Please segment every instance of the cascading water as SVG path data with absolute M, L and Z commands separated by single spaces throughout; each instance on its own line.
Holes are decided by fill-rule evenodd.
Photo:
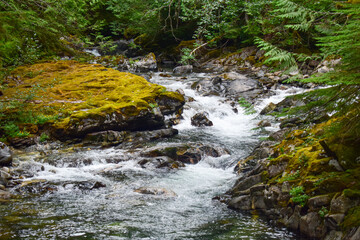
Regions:
M 180 134 L 173 138 L 150 143 L 145 148 L 129 149 L 112 148 L 104 149 L 88 149 L 61 151 L 53 151 L 45 156 L 36 153 L 17 156 L 20 166 L 34 175 L 24 180 L 22 188 L 29 182 L 43 184 L 51 182 L 57 189 L 53 191 L 50 183 L 42 194 L 29 195 L 24 199 L 0 206 L 0 211 L 3 215 L 0 219 L 0 238 L 14 239 L 18 238 L 27 239 L 297 239 L 297 237 L 284 230 L 271 227 L 259 219 L 227 209 L 225 205 L 212 199 L 230 189 L 236 179 L 236 175 L 233 171 L 234 163 L 247 155 L 258 141 L 259 134 L 251 129 L 256 127 L 255 115 L 245 115 L 239 106 L 236 114 L 223 97 L 209 96 L 201 96 L 189 87 L 193 82 L 210 76 L 206 74 L 190 74 L 186 80 L 179 77 L 162 77 L 156 73 L 151 80 L 172 90 L 183 89 L 186 96 L 196 99 L 186 104 L 180 124 L 175 126 Z M 167 170 L 142 168 L 138 163 L 141 158 L 140 153 L 148 147 L 165 146 L 179 143 L 202 143 L 225 148 L 231 153 L 218 157 L 204 157 L 197 165 L 188 165 L 177 170 Z M 209 113 L 209 118 L 214 126 L 198 128 L 191 125 L 190 119 L 196 112 L 205 111 Z M 160 195 L 147 195 L 133 191 L 142 187 L 159 189 L 164 193 Z M 281 94 L 274 98 L 282 99 Z M 258 106 L 266 104 L 266 100 Z

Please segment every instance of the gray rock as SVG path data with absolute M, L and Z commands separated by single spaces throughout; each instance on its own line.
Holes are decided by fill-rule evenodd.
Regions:
M 153 157 L 166 156 L 172 159 L 172 160 L 179 161 L 183 163 L 194 164 L 198 163 L 202 158 L 204 156 L 218 157 L 224 154 L 228 154 L 228 151 L 226 149 L 209 146 L 204 145 L 200 144 L 192 144 L 190 145 L 184 144 L 181 145 L 164 147 L 156 147 L 149 150 L 141 153 L 141 157 Z
M 350 208 L 354 207 L 355 202 L 351 200 L 343 195 L 340 196 L 331 200 L 330 209 L 330 213 L 333 214 L 337 213 L 341 213 L 345 214 Z
M 320 195 L 322 196 L 317 196 L 309 199 L 307 205 L 309 206 L 310 210 L 310 211 L 314 211 L 319 209 L 323 207 L 324 206 L 329 206 L 331 199 L 329 195 Z
M 157 65 L 156 58 L 154 54 L 155 53 L 149 53 L 149 54 L 142 58 L 137 61 L 135 61 L 134 66 L 136 69 L 136 71 L 140 71 L 141 72 L 155 70 L 157 69 Z
M 11 195 L 8 191 L 0 190 L 0 200 L 7 200 L 11 198 Z
M 204 112 L 202 112 L 194 115 L 191 119 L 191 125 L 198 127 L 207 126 L 213 126 L 213 122 L 208 119 L 208 113 Z
M 238 191 L 242 191 L 247 189 L 261 182 L 262 182 L 262 175 L 261 173 L 253 176 L 241 178 L 238 180 L 232 191 L 234 192 Z
M 265 203 L 265 199 L 263 195 L 260 195 L 256 196 L 252 196 L 251 209 L 267 209 L 267 205 Z
M 339 213 L 337 214 L 326 215 L 325 218 L 325 225 L 326 225 L 328 229 L 335 230 L 340 230 L 340 225 L 343 221 L 345 217 L 345 214 L 341 213 Z
M 342 167 L 340 166 L 339 162 L 335 159 L 331 159 L 329 162 L 329 166 L 333 166 L 337 171 L 344 171 Z
M 319 73 L 326 73 L 330 71 L 330 69 L 326 66 L 324 66 L 320 68 L 316 71 Z
M 301 207 L 297 205 L 293 213 L 289 218 L 284 221 L 285 226 L 292 230 L 298 230 L 300 225 L 300 220 L 301 216 L 300 213 Z
M 349 240 L 359 240 L 360 238 L 360 227 L 358 227 L 355 233 L 351 236 Z
M 267 114 L 271 112 L 276 108 L 276 104 L 275 104 L 271 102 L 263 109 L 262 110 L 260 113 L 262 115 L 263 115 Z
M 319 215 L 319 214 L 315 212 L 311 212 L 301 217 L 300 220 L 299 228 L 301 233 L 313 238 L 322 238 L 325 236 L 326 232 L 326 228 L 324 224 L 323 225 L 323 220 Z
M 193 70 L 193 66 L 191 65 L 185 65 L 183 66 L 179 66 L 174 68 L 173 71 L 176 74 L 191 73 Z
M 228 92 L 231 94 L 239 94 L 245 92 L 247 92 L 255 89 L 258 88 L 258 82 L 255 80 L 249 78 L 246 78 L 242 79 L 232 80 L 228 88 Z
M 0 167 L 3 166 L 10 166 L 12 164 L 13 156 L 12 152 L 7 145 L 1 142 L 0 143 Z
M 109 130 L 110 131 L 106 131 L 91 133 L 86 135 L 83 142 L 87 144 L 119 144 L 123 142 L 127 134 L 127 132 L 123 131 L 121 132 Z
M 341 240 L 343 236 L 343 233 L 341 231 L 337 231 L 333 230 L 329 232 L 326 236 L 324 240 Z
M 233 198 L 229 201 L 228 206 L 229 208 L 241 210 L 251 210 L 251 199 L 249 195 L 243 195 L 245 196 L 241 196 Z

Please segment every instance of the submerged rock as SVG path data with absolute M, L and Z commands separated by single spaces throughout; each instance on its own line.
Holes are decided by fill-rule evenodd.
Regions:
M 170 190 L 163 188 L 146 187 L 142 187 L 135 190 L 134 191 L 138 193 L 150 195 L 155 195 L 159 196 L 159 195 L 167 197 L 176 197 L 177 195 L 176 193 Z

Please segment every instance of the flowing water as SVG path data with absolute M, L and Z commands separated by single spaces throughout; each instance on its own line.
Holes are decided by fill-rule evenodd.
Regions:
M 232 170 L 237 161 L 249 154 L 254 146 L 259 141 L 260 133 L 252 130 L 257 125 L 256 114 L 246 116 L 238 105 L 239 112 L 235 113 L 230 105 L 224 98 L 213 96 L 201 96 L 189 87 L 194 82 L 210 76 L 202 73 L 188 75 L 186 80 L 179 77 L 162 77 L 156 72 L 150 81 L 166 86 L 170 90 L 183 89 L 186 96 L 196 99 L 186 104 L 181 123 L 175 126 L 180 132 L 175 138 L 150 143 L 145 147 L 131 150 L 118 148 L 96 149 L 70 149 L 66 151 L 53 151 L 45 156 L 36 153 L 19 155 L 16 160 L 22 168 L 34 174 L 24 179 L 23 188 L 29 181 L 47 188 L 41 194 L 35 192 L 13 202 L 0 205 L 0 239 L 260 239 L 300 239 L 283 229 L 275 228 L 255 216 L 246 215 L 228 209 L 224 204 L 212 199 L 230 189 L 237 177 Z M 205 156 L 197 165 L 188 165 L 177 170 L 146 169 L 137 164 L 141 158 L 139 154 L 146 148 L 171 145 L 181 143 L 199 143 L 226 148 L 231 153 L 217 158 Z M 198 111 L 207 111 L 214 125 L 210 127 L 198 128 L 191 126 L 190 119 Z M 141 187 L 164 189 L 165 195 L 146 195 L 133 191 Z M 263 108 L 270 99 L 257 103 L 257 109 Z M 286 92 L 273 97 L 271 101 L 280 101 Z M 50 182 L 57 190 L 52 190 L 51 185 L 45 185 Z

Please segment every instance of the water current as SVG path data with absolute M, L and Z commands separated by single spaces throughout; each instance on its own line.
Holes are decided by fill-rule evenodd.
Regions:
M 254 215 L 247 215 L 228 209 L 224 204 L 212 199 L 217 195 L 222 194 L 231 188 L 237 177 L 233 170 L 234 166 L 238 160 L 248 155 L 259 140 L 261 133 L 253 129 L 259 121 L 258 114 L 246 115 L 239 105 L 237 114 L 224 98 L 215 96 L 202 96 L 190 87 L 193 82 L 209 77 L 209 74 L 201 73 L 189 74 L 186 79 L 178 76 L 162 77 L 158 73 L 154 73 L 150 81 L 165 86 L 170 90 L 183 89 L 187 97 L 191 97 L 196 100 L 186 104 L 180 124 L 175 126 L 180 133 L 173 138 L 150 143 L 143 148 L 125 149 L 113 147 L 104 149 L 94 148 L 71 149 L 66 151 L 54 151 L 45 156 L 35 152 L 18 155 L 14 160 L 34 174 L 24 179 L 24 183 L 30 181 L 44 183 L 52 182 L 58 185 L 56 191 L 47 190 L 40 194 L 35 193 L 9 203 L 0 205 L 0 239 L 252 239 L 256 240 L 279 239 L 300 239 L 283 229 L 273 227 Z M 188 165 L 177 170 L 167 170 L 142 168 L 138 163 L 141 158 L 139 154 L 147 148 L 158 146 L 167 146 L 180 143 L 199 143 L 226 148 L 231 153 L 217 158 L 205 156 L 197 165 Z M 198 128 L 191 125 L 190 118 L 199 111 L 209 112 L 209 119 L 213 121 L 213 126 Z M 256 103 L 256 109 L 260 111 L 269 101 L 278 102 L 291 91 L 280 91 L 270 99 L 265 99 Z M 167 193 L 160 195 L 147 195 L 133 191 L 142 187 L 163 189 Z M 102 187 L 85 187 L 95 183 Z M 111 161 L 121 157 L 122 161 Z

